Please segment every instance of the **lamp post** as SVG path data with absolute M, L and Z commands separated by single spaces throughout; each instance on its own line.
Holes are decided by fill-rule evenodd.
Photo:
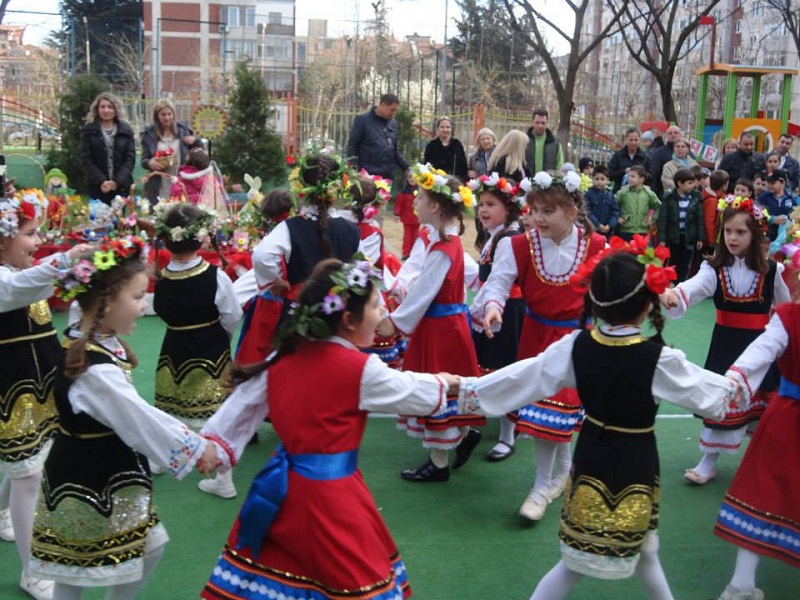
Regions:
M 445 0 L 445 10 L 444 33 L 444 37 L 442 51 L 442 60 L 441 64 L 442 68 L 441 73 L 442 73 L 441 88 L 441 115 L 446 112 L 447 81 L 446 83 L 447 67 L 447 27 L 449 15 L 449 1 Z
M 88 24 L 88 18 L 84 15 L 82 19 L 83 21 L 85 36 L 85 48 L 86 56 L 87 74 L 91 73 L 91 65 L 90 42 Z

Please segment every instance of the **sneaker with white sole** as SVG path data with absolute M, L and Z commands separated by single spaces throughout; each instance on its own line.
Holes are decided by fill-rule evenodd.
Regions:
M 537 521 L 543 518 L 546 509 L 550 501 L 546 495 L 534 489 L 527 497 L 519 510 L 520 516 L 533 521 Z
M 10 542 L 14 542 L 16 540 L 13 525 L 12 523 L 9 508 L 4 510 L 0 510 L 0 539 Z
M 237 493 L 235 486 L 231 483 L 221 483 L 217 477 L 213 479 L 202 479 L 198 484 L 198 488 L 202 491 L 206 493 L 218 496 L 225 499 L 232 499 L 236 497 Z
M 765 597 L 763 591 L 757 588 L 745 592 L 736 590 L 730 586 L 727 586 L 719 597 L 719 600 L 764 600 Z
M 568 477 L 568 476 L 561 479 L 555 480 L 551 486 L 547 491 L 545 495 L 550 502 L 552 502 L 558 498 L 564 493 Z
M 51 600 L 53 596 L 53 592 L 54 582 L 50 580 L 39 579 L 23 574 L 20 580 L 20 588 L 34 599 L 39 600 Z

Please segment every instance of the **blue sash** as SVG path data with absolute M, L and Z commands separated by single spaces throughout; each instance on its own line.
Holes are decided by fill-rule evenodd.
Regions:
M 264 539 L 288 493 L 288 473 L 290 469 L 306 478 L 318 481 L 325 481 L 344 478 L 354 473 L 357 469 L 358 449 L 332 454 L 287 454 L 283 444 L 279 444 L 274 455 L 254 480 L 239 514 L 239 528 L 237 549 L 249 546 L 254 556 L 258 555 Z
M 800 401 L 800 386 L 788 380 L 781 376 L 778 392 L 778 396 L 788 397 Z
M 442 304 L 432 303 L 426 311 L 424 315 L 425 317 L 438 318 L 455 315 L 462 313 L 467 313 L 468 309 L 466 304 Z
M 551 320 L 543 317 L 532 312 L 528 306 L 525 306 L 525 312 L 526 316 L 545 325 L 553 327 L 577 329 L 580 325 L 579 319 L 559 320 Z

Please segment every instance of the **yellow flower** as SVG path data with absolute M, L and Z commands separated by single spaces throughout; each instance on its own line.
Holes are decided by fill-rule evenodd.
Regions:
M 723 211 L 728 208 L 728 204 L 727 199 L 723 198 L 718 201 L 717 209 L 720 211 Z
M 461 197 L 465 208 L 472 208 L 474 199 L 472 191 L 469 187 L 465 186 L 459 186 L 459 194 Z
M 111 268 L 116 265 L 115 255 L 113 250 L 109 250 L 107 251 L 98 251 L 94 253 L 93 262 L 94 266 L 99 270 L 103 271 Z
M 423 189 L 428 190 L 432 189 L 434 185 L 435 181 L 434 177 L 432 173 L 428 172 L 423 174 L 417 178 L 417 182 Z

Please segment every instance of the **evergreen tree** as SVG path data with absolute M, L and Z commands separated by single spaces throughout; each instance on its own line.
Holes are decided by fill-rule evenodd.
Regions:
M 268 123 L 274 113 L 274 109 L 271 105 L 266 86 L 258 73 L 250 70 L 246 61 L 240 61 L 235 68 L 235 88 L 230 98 L 229 123 L 225 134 L 214 149 L 214 157 L 220 165 L 222 171 L 230 176 L 233 181 L 241 182 L 245 173 L 261 177 L 263 181 L 281 182 L 285 175 L 285 159 L 280 138 Z
M 94 76 L 80 75 L 68 81 L 67 91 L 59 97 L 59 130 L 62 139 L 60 149 L 52 147 L 47 156 L 48 169 L 56 167 L 62 170 L 67 175 L 70 186 L 80 192 L 85 193 L 87 189 L 85 174 L 80 158 L 80 132 L 92 101 L 101 93 L 109 90 L 108 82 Z

